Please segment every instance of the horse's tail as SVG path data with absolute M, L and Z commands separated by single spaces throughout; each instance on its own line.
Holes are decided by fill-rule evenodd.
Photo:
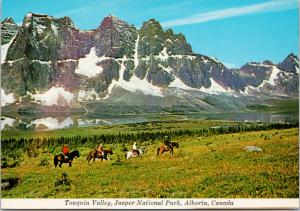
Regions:
M 160 147 L 157 149 L 157 155 L 159 155 Z
M 89 153 L 86 159 L 88 162 L 90 161 L 92 157 L 91 154 L 92 153 Z
M 58 156 L 56 156 L 58 155 L 54 156 L 54 163 L 55 169 L 57 167 L 58 163 Z
M 127 160 L 127 152 L 125 155 L 125 160 Z

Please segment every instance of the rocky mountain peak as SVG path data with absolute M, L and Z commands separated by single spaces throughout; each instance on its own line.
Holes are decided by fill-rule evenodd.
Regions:
M 142 25 L 141 29 L 146 30 L 152 31 L 156 32 L 154 31 L 159 31 L 163 32 L 162 26 L 161 26 L 159 22 L 154 19 L 151 19 L 143 23 L 143 27 Z
M 102 21 L 99 28 L 101 29 L 99 30 L 106 30 L 104 29 L 109 28 L 122 29 L 124 27 L 129 26 L 129 24 L 128 24 L 124 21 L 113 15 L 108 15 L 110 16 L 105 17 Z
M 1 22 L 1 45 L 3 45 L 9 43 L 11 40 L 17 33 L 19 29 L 19 27 L 14 21 L 11 17 L 9 17 L 7 18 Z
M 56 18 L 48 15 L 29 13 L 24 18 L 23 26 L 17 29 L 14 35 L 19 32 L 7 50 L 7 54 L 2 65 L 2 83 L 5 90 L 17 94 L 16 96 L 24 96 L 27 92 L 34 93 L 36 89 L 40 92 L 50 90 L 54 85 L 78 95 L 81 101 L 87 101 L 104 97 L 108 99 L 116 93 L 117 87 L 131 92 L 144 93 L 157 96 L 164 96 L 164 93 L 173 93 L 175 88 L 210 94 L 231 93 L 251 93 L 251 89 L 268 93 L 269 89 L 278 93 L 295 94 L 298 81 L 296 81 L 298 75 L 292 73 L 294 66 L 299 67 L 298 59 L 294 54 L 290 54 L 282 64 L 281 69 L 291 72 L 279 71 L 271 61 L 265 61 L 261 63 L 251 62 L 238 69 L 227 69 L 220 61 L 215 58 L 193 53 L 191 46 L 182 33 L 175 34 L 172 29 L 164 30 L 157 20 L 151 19 L 145 22 L 139 30 L 115 16 L 111 15 L 104 18 L 97 29 L 89 31 L 81 31 L 75 27 L 70 17 Z M 292 78 L 292 83 L 286 82 Z M 13 22 L 8 18 L 6 22 Z M 9 26 L 15 24 L 1 24 Z
M 283 70 L 288 72 L 299 73 L 299 60 L 297 56 L 293 53 L 289 54 L 284 60 L 284 61 L 278 64 L 278 68 L 282 69 Z
M 58 20 L 58 21 L 61 25 L 66 26 L 71 28 L 75 28 L 75 26 L 73 22 L 69 17 L 65 16 L 66 17 L 63 17 L 59 19 Z
M 265 60 L 265 62 L 264 60 L 262 64 L 267 65 L 275 65 L 269 60 Z
M 104 56 L 116 58 L 122 58 L 126 55 L 127 58 L 133 58 L 135 42 L 137 38 L 137 29 L 133 26 L 120 19 L 113 15 L 109 15 L 103 19 L 98 30 L 95 36 L 96 44 L 96 55 L 100 57 Z
M 8 17 L 7 18 L 3 20 L 1 24 L 16 24 L 13 19 L 14 18 Z

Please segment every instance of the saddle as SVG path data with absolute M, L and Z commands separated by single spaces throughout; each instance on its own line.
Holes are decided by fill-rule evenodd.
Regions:
M 63 160 L 63 161 L 68 159 L 69 157 L 67 155 L 61 154 L 63 156 L 58 156 L 58 159 L 59 161 Z
M 139 155 L 140 154 L 138 150 L 132 150 L 133 157 L 135 157 Z

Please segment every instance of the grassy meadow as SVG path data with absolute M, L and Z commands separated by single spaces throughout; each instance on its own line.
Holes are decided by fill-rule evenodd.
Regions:
M 62 168 L 54 168 L 53 157 L 59 150 L 52 152 L 42 147 L 36 157 L 29 157 L 25 152 L 22 156 L 22 160 L 17 167 L 2 169 L 2 178 L 19 178 L 18 184 L 10 190 L 2 190 L 2 197 L 7 198 L 117 198 L 133 198 L 187 197 L 200 198 L 250 198 L 298 198 L 299 192 L 299 169 L 298 165 L 299 147 L 298 139 L 299 135 L 298 127 L 289 129 L 276 129 L 264 131 L 255 131 L 203 136 L 189 136 L 175 137 L 171 141 L 178 141 L 180 145 L 179 149 L 175 148 L 173 157 L 168 153 L 157 156 L 156 151 L 163 140 L 139 143 L 148 147 L 148 152 L 141 158 L 133 158 L 126 161 L 124 147 L 131 149 L 131 143 L 123 144 L 119 143 L 115 145 L 114 154 L 109 156 L 112 160 L 101 162 L 97 160 L 88 164 L 86 158 L 91 148 L 83 145 L 77 148 L 80 152 L 81 156 L 73 161 L 73 165 L 70 169 L 67 164 L 63 164 Z M 182 127 L 191 128 L 211 127 L 220 124 L 235 124 L 228 122 L 209 121 L 200 123 L 183 121 L 176 124 L 158 123 L 162 125 L 152 123 L 146 124 L 110 126 L 101 127 L 101 132 L 114 133 L 118 131 L 159 130 L 171 130 Z M 89 127 L 91 128 L 69 129 L 43 132 L 50 136 L 77 133 L 84 129 L 86 134 L 93 134 L 98 127 Z M 256 146 L 261 148 L 263 152 L 248 152 L 243 149 L 247 146 Z M 111 147 L 111 144 L 105 144 L 105 148 Z

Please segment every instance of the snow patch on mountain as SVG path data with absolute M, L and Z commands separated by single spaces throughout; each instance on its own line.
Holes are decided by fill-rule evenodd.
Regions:
M 1 117 L 1 126 L 0 124 L 1 128 L 2 131 L 5 127 L 6 126 L 13 127 L 14 124 L 16 120 L 8 117 Z
M 63 106 L 70 105 L 70 104 L 74 97 L 74 94 L 64 90 L 64 88 L 60 87 L 53 87 L 44 93 L 42 93 L 32 94 L 28 92 L 28 93 L 34 101 L 34 102 L 39 103 L 43 105 L 49 106 L 54 105 L 61 105 Z
M 168 87 L 181 88 L 179 89 L 190 90 L 196 90 L 193 88 L 188 86 L 181 81 L 183 80 L 181 80 L 177 77 L 175 75 L 175 79 L 170 83 Z
M 142 80 L 135 76 L 132 76 L 129 82 L 124 81 L 119 85 L 123 88 L 129 91 L 133 92 L 140 91 L 146 95 L 151 95 L 161 97 L 163 97 L 163 95 L 160 87 L 155 86 L 148 82 L 146 78 L 146 77 Z
M 272 70 L 269 80 L 263 80 L 263 82 L 257 87 L 259 88 L 264 87 L 266 83 L 267 83 L 274 86 L 276 85 L 275 82 L 275 81 L 278 77 L 278 74 L 282 71 L 280 70 L 275 66 L 274 67 L 273 65 Z
M 246 95 L 250 95 L 251 92 L 255 91 L 259 91 L 259 88 L 249 85 L 245 87 L 244 91 L 240 91 L 241 94 Z
M 52 23 L 51 24 L 51 28 L 55 35 L 57 36 L 58 34 L 58 27 L 56 26 Z
M 165 46 L 162 51 L 159 53 L 158 58 L 164 61 L 168 59 L 169 57 L 168 52 L 167 54 L 167 49 Z
M 211 86 L 208 88 L 202 87 L 201 86 L 200 91 L 211 94 L 215 94 L 217 95 L 225 93 L 230 94 L 232 94 L 234 91 L 230 89 L 226 89 L 216 82 L 214 79 L 210 78 Z
M 299 60 L 298 60 L 294 57 L 292 57 L 293 62 L 297 65 L 295 66 L 296 70 L 296 73 L 300 74 L 299 73 Z
M 37 30 L 38 34 L 43 34 L 45 29 L 46 29 L 46 27 L 41 25 L 37 25 Z
M 211 59 L 215 62 L 217 63 L 221 63 L 217 58 L 213 57 L 208 57 Z
M 6 105 L 14 103 L 16 100 L 14 97 L 13 93 L 5 94 L 5 92 L 1 87 L 1 107 Z
M 1 64 L 5 61 L 7 53 L 9 47 L 12 43 L 14 40 L 16 36 L 14 36 L 10 41 L 9 43 L 2 45 L 1 46 Z
M 88 77 L 94 77 L 99 74 L 102 73 L 103 69 L 102 67 L 97 65 L 100 61 L 96 54 L 95 47 L 92 47 L 90 51 L 84 58 L 80 58 L 78 62 L 78 67 L 79 68 L 75 69 L 75 73 L 87 76 Z
M 80 102 L 91 101 L 95 100 L 99 100 L 101 99 L 96 91 L 94 90 L 84 91 L 86 90 L 80 90 L 78 94 L 77 100 Z
M 111 83 L 108 88 L 108 92 L 106 96 L 102 99 L 107 99 L 111 94 L 114 87 L 120 87 L 131 92 L 135 92 L 140 91 L 146 95 L 150 95 L 162 97 L 163 95 L 160 87 L 155 86 L 148 82 L 146 78 L 148 77 L 146 77 L 142 80 L 137 77 L 134 75 L 131 77 L 129 81 L 125 81 L 123 76 L 126 68 L 124 64 L 124 62 L 128 59 L 124 56 L 120 65 L 119 76 L 119 81 L 113 80 Z
M 138 47 L 139 40 L 140 38 L 138 33 L 137 38 L 135 45 L 134 61 L 134 69 L 136 69 L 139 63 L 139 60 Z
M 73 120 L 69 117 L 68 117 L 61 122 L 59 122 L 57 118 L 49 117 L 45 118 L 38 119 L 31 121 L 31 123 L 26 127 L 30 127 L 32 125 L 36 125 L 35 128 L 38 128 L 40 126 L 45 126 L 47 129 L 44 130 L 49 130 L 60 129 L 68 127 L 74 124 Z

